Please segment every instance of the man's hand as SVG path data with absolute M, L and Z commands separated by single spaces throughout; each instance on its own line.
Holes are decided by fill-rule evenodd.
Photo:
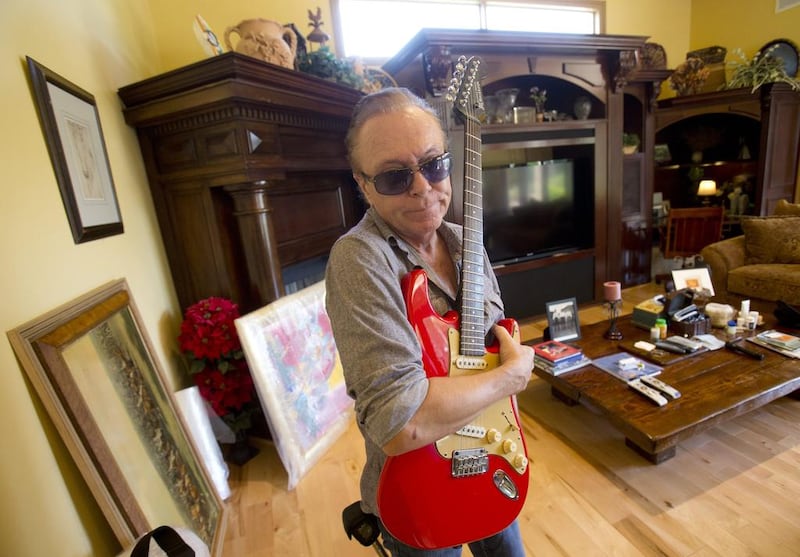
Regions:
M 525 389 L 531 377 L 534 361 L 534 351 L 531 347 L 521 344 L 512 337 L 505 328 L 499 325 L 495 325 L 493 331 L 499 343 L 500 367 L 505 371 L 513 382 L 515 394 Z

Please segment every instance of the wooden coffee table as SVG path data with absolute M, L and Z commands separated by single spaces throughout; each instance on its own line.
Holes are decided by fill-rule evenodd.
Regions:
M 765 354 L 765 359 L 761 361 L 723 349 L 690 356 L 665 366 L 659 378 L 680 391 L 682 396 L 661 407 L 630 388 L 625 383 L 600 369 L 590 366 L 558 376 L 535 370 L 536 375 L 548 382 L 554 396 L 569 404 L 581 404 L 605 417 L 626 436 L 626 444 L 655 464 L 674 457 L 678 443 L 694 435 L 800 389 L 800 360 L 791 359 L 743 340 L 746 347 Z M 574 342 L 592 359 L 621 351 L 620 342 L 607 340 L 602 336 L 608 328 L 608 321 L 582 327 L 582 338 Z M 624 335 L 623 344 L 647 339 L 649 333 L 634 326 L 628 316 L 619 319 L 618 328 Z M 774 325 L 768 321 L 766 327 Z

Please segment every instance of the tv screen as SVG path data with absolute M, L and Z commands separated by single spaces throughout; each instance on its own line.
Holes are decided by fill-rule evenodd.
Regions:
M 484 245 L 493 264 L 507 264 L 585 248 L 592 246 L 593 224 L 592 195 L 576 185 L 584 182 L 587 164 L 572 158 L 531 162 L 525 165 L 483 169 Z

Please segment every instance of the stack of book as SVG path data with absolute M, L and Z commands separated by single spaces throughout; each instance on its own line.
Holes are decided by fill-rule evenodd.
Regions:
M 535 353 L 534 367 L 553 375 L 558 375 L 581 368 L 591 363 L 591 359 L 585 356 L 580 348 L 555 340 L 549 340 L 532 345 Z
M 775 351 L 789 357 L 800 359 L 800 337 L 775 330 L 766 330 L 752 337 L 748 337 L 748 340 L 758 345 Z

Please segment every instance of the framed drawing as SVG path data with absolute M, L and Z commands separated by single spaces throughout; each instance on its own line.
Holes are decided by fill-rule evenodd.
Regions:
M 95 99 L 92 95 L 27 56 L 27 64 L 35 100 L 50 156 L 75 243 L 79 243 L 122 233 L 123 226 L 109 164 Z
M 672 270 L 671 273 L 676 290 L 681 290 L 687 288 L 696 292 L 707 291 L 707 296 L 714 296 L 715 292 L 710 277 L 709 269 L 705 267 L 692 268 Z
M 235 325 L 277 450 L 288 475 L 288 489 L 292 489 L 349 426 L 353 419 L 353 400 L 347 395 L 341 363 L 334 341 L 330 322 L 324 307 L 325 289 L 323 280 L 295 293 L 281 298 L 236 320 Z
M 578 310 L 576 298 L 569 298 L 546 303 L 546 315 L 548 324 L 550 339 L 562 342 L 581 339 Z
M 152 350 L 125 280 L 121 279 L 98 288 L 7 333 L 20 362 L 121 544 L 127 547 L 139 536 L 160 525 L 181 526 L 194 531 L 211 549 L 213 555 L 221 555 L 225 524 L 225 509 L 210 481 L 158 367 L 152 357 Z

